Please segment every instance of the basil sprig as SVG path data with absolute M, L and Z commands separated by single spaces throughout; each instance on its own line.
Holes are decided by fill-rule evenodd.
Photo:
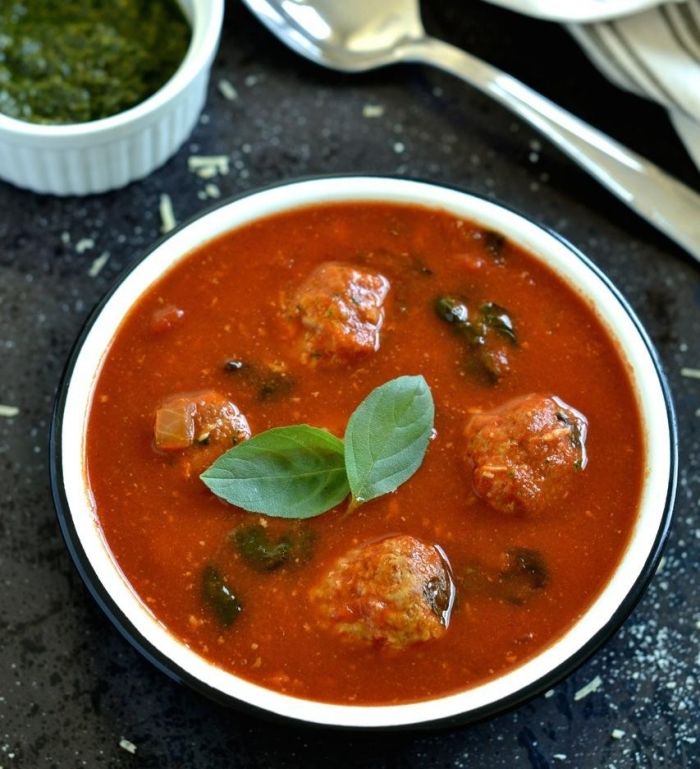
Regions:
M 219 497 L 246 510 L 277 517 L 301 519 L 315 516 L 342 502 L 349 492 L 344 460 L 343 442 L 328 431 L 306 425 L 295 425 L 267 430 L 239 444 L 222 455 L 199 477 Z
M 433 427 L 434 417 L 434 404 L 430 390 L 422 376 L 403 376 L 376 388 L 360 405 L 350 417 L 345 434 L 345 465 L 354 503 L 359 504 L 393 491 L 415 473 L 422 463 Z
M 412 476 L 422 463 L 433 427 L 434 405 L 430 390 L 423 376 L 401 376 L 375 389 L 354 411 L 348 422 L 344 442 L 326 430 L 306 425 L 298 425 L 276 428 L 263 432 L 229 450 L 216 460 L 200 477 L 213 493 L 230 503 L 249 511 L 282 518 L 299 519 L 314 517 L 338 505 L 351 493 L 351 508 L 392 491 Z

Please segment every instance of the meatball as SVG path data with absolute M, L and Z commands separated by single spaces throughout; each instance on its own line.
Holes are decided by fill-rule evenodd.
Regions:
M 345 642 L 358 646 L 376 645 L 399 650 L 412 644 L 442 637 L 447 628 L 454 596 L 454 588 L 446 561 L 436 546 L 427 545 L 412 536 L 400 535 L 390 537 L 353 549 L 338 559 L 320 583 L 312 589 L 310 596 L 317 612 L 319 625 Z
M 467 458 L 472 469 L 472 482 L 475 493 L 489 503 L 492 508 L 505 513 L 537 514 L 560 502 L 569 492 L 572 479 L 587 463 L 585 444 L 587 432 L 587 420 L 582 414 L 555 396 L 532 394 L 511 401 L 498 409 L 473 416 L 467 424 L 465 432 Z
M 193 445 L 234 445 L 251 437 L 251 431 L 246 418 L 232 402 L 218 392 L 210 390 L 176 394 L 166 399 L 156 411 L 155 422 L 155 445 L 160 450 L 176 450 L 185 449 Z
M 380 345 L 380 333 L 384 319 L 384 303 L 390 287 L 389 281 L 382 275 L 358 269 L 348 264 L 329 262 L 320 265 L 310 274 L 298 290 L 295 299 L 295 307 L 304 332 L 302 358 L 304 362 L 336 364 L 353 360 L 379 350 Z

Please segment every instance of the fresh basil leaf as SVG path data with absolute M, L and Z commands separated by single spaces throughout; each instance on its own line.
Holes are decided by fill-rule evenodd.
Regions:
M 487 230 L 483 232 L 483 240 L 485 249 L 494 259 L 498 263 L 502 263 L 503 259 L 503 251 L 506 244 L 506 239 L 502 234 L 491 230 Z
M 345 462 L 354 504 L 359 504 L 393 491 L 414 474 L 423 461 L 433 427 L 434 405 L 430 390 L 423 376 L 401 376 L 375 389 L 358 407 L 349 419 L 345 435 Z
M 307 425 L 294 425 L 269 430 L 259 434 L 229 450 L 216 460 L 200 477 L 211 491 L 228 502 L 249 511 L 276 517 L 300 519 L 316 516 L 339 504 L 350 493 L 344 463 L 343 442 L 325 430 Z
M 205 602 L 213 612 L 222 626 L 228 628 L 243 610 L 242 604 L 237 596 L 215 567 L 208 565 L 202 575 L 202 589 Z
M 451 324 L 461 325 L 469 323 L 469 310 L 466 300 L 459 296 L 447 295 L 441 295 L 435 300 L 434 307 L 435 311 L 439 318 Z
M 288 562 L 291 552 L 291 544 L 288 538 L 284 537 L 275 542 L 271 540 L 265 528 L 257 523 L 240 527 L 232 533 L 231 538 L 241 557 L 250 567 L 260 572 L 271 572 L 283 566 Z
M 300 565 L 307 562 L 313 555 L 314 534 L 305 523 L 296 524 L 275 541 L 269 534 L 266 528 L 258 523 L 242 525 L 231 533 L 230 538 L 232 543 L 246 564 L 260 573 L 270 572 L 289 565 Z
M 516 345 L 518 341 L 514 325 L 508 311 L 504 308 L 492 302 L 487 302 L 481 306 L 480 311 L 483 323 L 509 340 L 512 344 Z

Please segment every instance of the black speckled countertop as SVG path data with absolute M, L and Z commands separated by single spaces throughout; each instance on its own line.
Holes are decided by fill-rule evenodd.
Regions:
M 700 381 L 682 369 L 700 369 L 700 269 L 691 259 L 623 207 L 525 125 L 460 82 L 425 68 L 403 67 L 351 78 L 318 69 L 282 48 L 238 3 L 231 2 L 205 110 L 191 139 L 169 163 L 146 180 L 110 194 L 82 199 L 45 198 L 0 183 L 0 403 L 20 410 L 0 420 L 0 769 L 163 767 L 170 769 L 334 766 L 509 769 L 513 767 L 597 769 L 700 766 L 700 685 L 697 678 L 700 659 Z M 680 484 L 672 532 L 661 569 L 624 627 L 593 659 L 551 691 L 512 712 L 480 724 L 446 731 L 362 735 L 274 725 L 220 708 L 170 681 L 127 644 L 97 608 L 76 574 L 60 537 L 50 498 L 47 467 L 47 433 L 55 389 L 70 347 L 90 309 L 126 265 L 160 235 L 159 198 L 169 192 L 177 219 L 182 221 L 221 196 L 299 175 L 354 171 L 377 172 L 420 177 L 464 187 L 506 203 L 555 229 L 583 250 L 613 278 L 644 322 L 666 366 L 678 411 L 681 447 Z M 660 109 L 615 90 L 600 77 L 563 30 L 478 3 L 424 3 L 429 30 L 496 63 L 700 189 L 700 178 Z M 187 169 L 190 154 L 228 155 L 231 171 L 206 181 Z M 235 88 L 236 98 L 226 99 L 217 84 L 224 78 Z M 574 696 L 592 681 L 599 685 L 584 698 Z

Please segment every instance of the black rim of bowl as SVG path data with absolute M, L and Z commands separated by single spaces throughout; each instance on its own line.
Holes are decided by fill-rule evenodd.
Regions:
M 387 730 L 440 727 L 476 722 L 504 712 L 522 704 L 557 684 L 585 663 L 621 626 L 640 600 L 657 568 L 671 525 L 677 482 L 678 452 L 677 421 L 668 383 L 655 348 L 631 306 L 601 269 L 565 238 L 516 209 L 459 187 L 415 178 L 373 174 L 330 174 L 296 178 L 259 187 L 222 200 L 200 212 L 160 238 L 124 269 L 87 318 L 71 350 L 58 387 L 49 434 L 49 465 L 52 496 L 62 536 L 76 568 L 91 595 L 115 627 L 141 654 L 166 675 L 217 702 L 275 720 L 292 721 L 311 727 L 355 729 L 380 729 Z M 665 402 L 671 452 L 667 493 L 661 522 L 649 555 L 632 587 L 605 625 L 581 647 L 561 664 L 525 687 L 474 710 L 433 720 L 378 727 L 319 723 L 291 715 L 282 715 L 259 707 L 210 687 L 171 660 L 145 638 L 118 607 L 97 576 L 78 536 L 66 497 L 63 476 L 61 441 L 65 405 L 74 367 L 87 337 L 105 306 L 126 278 L 165 241 L 181 230 L 216 210 L 248 197 L 274 189 L 309 182 L 353 178 L 407 182 L 451 190 L 479 199 L 513 213 L 554 237 L 599 278 L 630 319 L 645 346 L 656 371 Z M 289 209 L 298 207 L 291 203 Z

